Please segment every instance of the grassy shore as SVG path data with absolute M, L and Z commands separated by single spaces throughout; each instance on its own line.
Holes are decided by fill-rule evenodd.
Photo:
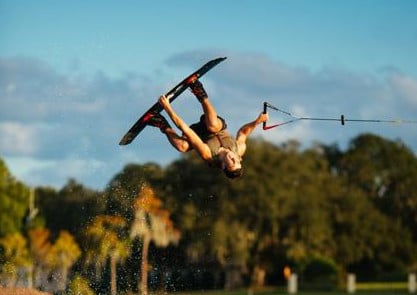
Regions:
M 356 287 L 357 287 L 355 294 L 366 295 L 394 295 L 409 294 L 407 287 L 407 283 L 403 282 L 394 282 L 392 283 L 358 283 Z M 198 294 L 211 295 L 263 295 L 288 294 L 286 287 L 268 287 L 270 288 L 256 289 L 252 290 L 248 289 L 231 291 L 219 290 L 211 290 L 207 291 L 207 290 L 188 292 L 184 292 L 172 293 L 175 295 L 194 295 Z M 296 294 L 303 295 L 344 295 L 348 294 L 346 290 L 330 291 L 309 291 L 299 290 Z

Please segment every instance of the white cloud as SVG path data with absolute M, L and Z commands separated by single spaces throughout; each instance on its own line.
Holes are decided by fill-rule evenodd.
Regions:
M 14 83 L 10 83 L 6 85 L 5 89 L 6 93 L 13 93 L 16 89 L 16 85 Z
M 394 73 L 388 78 L 388 82 L 391 87 L 394 94 L 400 99 L 404 99 L 412 105 L 417 106 L 417 80 L 409 76 L 399 73 Z
M 98 174 L 102 175 L 101 170 L 106 168 L 107 164 L 105 162 L 95 159 L 83 159 L 71 158 L 56 160 L 49 160 L 41 159 L 34 157 L 18 156 L 16 157 L 7 157 L 6 162 L 13 174 L 17 175 L 29 185 L 39 185 L 39 184 L 60 186 L 64 185 L 67 180 L 75 177 L 78 179 L 90 180 L 94 178 L 94 175 Z M 47 183 L 44 179 L 48 179 Z M 101 184 L 104 186 L 105 182 Z
M 36 153 L 39 147 L 35 128 L 18 122 L 0 122 L 0 149 L 4 155 L 13 154 L 24 156 L 28 156 L 32 155 Z
M 16 156 L 9 156 L 4 159 L 11 172 L 14 175 L 20 180 L 25 182 L 28 185 L 38 185 L 42 184 L 47 185 L 57 184 L 53 180 L 49 179 L 47 180 L 41 176 L 38 172 L 42 170 L 54 171 L 52 170 L 55 166 L 55 162 L 50 160 L 39 160 L 29 156 L 20 155 Z

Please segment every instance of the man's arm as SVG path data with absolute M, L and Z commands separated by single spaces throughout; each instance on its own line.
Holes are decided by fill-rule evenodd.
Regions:
M 258 125 L 268 120 L 268 114 L 266 113 L 261 113 L 255 120 L 244 125 L 238 130 L 236 138 L 239 154 L 242 157 L 246 150 L 246 140 Z
M 159 102 L 167 113 L 173 122 L 183 133 L 186 137 L 188 141 L 199 154 L 203 160 L 210 160 L 212 157 L 211 152 L 208 146 L 201 139 L 176 113 L 171 106 L 169 100 L 164 96 L 159 97 Z

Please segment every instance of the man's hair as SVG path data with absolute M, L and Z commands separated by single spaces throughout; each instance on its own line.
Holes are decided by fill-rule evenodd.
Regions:
M 233 179 L 241 177 L 243 173 L 243 168 L 239 168 L 237 169 L 232 171 L 225 169 L 223 169 L 223 171 L 228 178 Z

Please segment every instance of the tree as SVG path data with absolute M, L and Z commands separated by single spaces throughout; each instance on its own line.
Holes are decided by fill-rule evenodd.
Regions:
M 417 259 L 410 243 L 417 243 L 417 194 L 415 190 L 417 183 L 417 160 L 414 154 L 402 142 L 388 140 L 372 134 L 363 134 L 352 140 L 347 151 L 340 159 L 340 173 L 350 183 L 354 184 L 366 197 L 386 218 L 385 229 L 381 229 L 381 235 L 385 235 L 390 231 L 389 236 L 395 234 L 397 238 L 401 237 L 401 243 L 396 242 L 392 239 L 385 239 L 374 247 L 374 265 L 379 264 L 380 271 L 398 271 L 410 267 L 417 268 Z
M 25 217 L 29 204 L 29 190 L 25 185 L 18 181 L 11 175 L 2 159 L 0 159 L 0 237 L 3 237 L 8 234 L 19 232 L 23 230 Z
M 242 278 L 237 278 L 248 271 L 251 279 L 250 285 L 259 286 L 265 284 L 265 273 L 272 269 L 271 260 L 272 252 L 278 248 L 280 225 L 278 221 L 285 216 L 287 205 L 286 197 L 278 181 L 287 175 L 281 174 L 280 165 L 284 162 L 285 156 L 282 150 L 272 144 L 259 140 L 251 140 L 248 149 L 245 159 L 244 175 L 241 181 L 233 182 L 228 185 L 228 189 L 224 196 L 219 196 L 221 219 L 226 219 L 223 231 L 228 234 L 228 243 L 224 244 L 219 235 L 212 235 L 212 245 L 218 247 L 225 247 L 226 251 L 230 253 L 229 262 L 233 262 L 235 266 L 226 266 L 226 276 L 225 287 L 234 288 L 242 286 Z
M 34 287 L 41 287 L 47 283 L 48 275 L 51 270 L 48 263 L 48 255 L 52 246 L 50 239 L 50 230 L 43 228 L 31 229 L 28 234 L 29 240 L 29 246 L 31 255 L 33 258 L 33 269 Z
M 246 264 L 251 269 L 252 284 L 257 285 L 264 284 L 265 273 L 274 271 L 277 266 L 273 261 L 289 260 L 299 264 L 310 255 L 314 253 L 331 253 L 332 247 L 332 231 L 326 206 L 328 196 L 325 189 L 333 180 L 330 174 L 326 159 L 322 154 L 320 149 L 314 148 L 301 151 L 298 143 L 293 140 L 278 147 L 263 141 L 252 140 L 247 154 L 244 181 L 236 182 L 231 185 L 224 204 L 222 214 L 230 219 L 229 224 L 237 220 L 243 225 L 247 232 L 255 236 L 253 243 L 249 245 Z
M 220 218 L 214 225 L 212 236 L 213 236 L 211 247 L 216 256 L 216 257 L 219 262 L 225 269 L 225 289 L 231 289 L 242 286 L 243 283 L 241 274 L 247 272 L 248 261 L 250 253 L 250 249 L 253 245 L 256 238 L 256 234 L 248 229 L 247 226 L 235 220 L 225 220 Z M 256 277 L 253 283 L 257 283 Z M 257 273 L 257 274 L 259 278 L 259 273 Z
M 81 251 L 73 236 L 69 232 L 65 231 L 61 231 L 57 239 L 48 254 L 48 261 L 51 266 L 52 267 L 57 270 L 60 277 L 60 283 L 58 287 L 60 291 L 65 291 L 67 283 L 68 275 L 69 270 L 77 260 L 81 254 Z
M 221 208 L 228 201 L 227 190 L 229 182 L 224 176 L 222 172 L 215 169 L 208 169 L 207 165 L 193 153 L 188 153 L 167 167 L 165 176 L 164 195 L 164 202 L 170 210 L 172 214 L 172 218 L 182 233 L 180 247 L 174 252 L 178 257 L 175 262 L 179 268 L 185 267 L 189 269 L 195 266 L 200 269 L 209 268 L 208 272 L 215 277 L 220 277 L 221 269 L 213 265 L 216 260 L 216 254 L 211 248 L 213 236 L 213 226 L 217 219 L 221 217 L 224 213 Z M 198 282 L 195 280 L 189 285 L 198 286 Z
M 350 267 L 364 259 L 375 259 L 377 246 L 382 243 L 388 233 L 386 231 L 389 220 L 378 211 L 364 193 L 353 184 L 344 182 L 340 178 L 330 185 L 334 187 L 327 206 L 330 216 L 330 220 L 334 235 L 334 243 L 338 246 L 333 248 L 332 255 L 339 264 L 351 271 Z
M 105 205 L 102 194 L 94 190 L 89 189 L 78 183 L 74 179 L 70 179 L 60 190 L 56 191 L 55 189 L 42 187 L 36 189 L 37 201 L 40 208 L 40 212 L 46 220 L 46 227 L 51 231 L 53 236 L 57 236 L 61 230 L 66 230 L 76 237 L 81 245 L 82 239 L 80 236 L 81 231 L 93 217 L 104 213 Z
M 414 153 L 400 141 L 392 141 L 370 134 L 364 134 L 352 140 L 349 148 L 342 160 L 342 169 L 346 176 L 352 181 L 358 184 L 384 213 L 397 219 L 398 218 L 405 224 L 412 224 L 417 225 L 417 194 L 414 188 L 417 183 L 417 159 Z M 417 230 L 414 233 L 417 241 Z
M 229 288 L 241 287 L 244 282 L 243 277 L 249 271 L 255 284 L 262 284 L 263 278 L 267 268 L 270 272 L 273 267 L 271 255 L 275 255 L 279 240 L 280 226 L 279 221 L 289 215 L 290 202 L 293 195 L 293 185 L 295 178 L 287 177 L 288 171 L 283 170 L 289 162 L 284 160 L 292 155 L 291 159 L 297 159 L 297 149 L 288 149 L 288 155 L 279 148 L 262 140 L 251 140 L 245 160 L 244 174 L 242 179 L 231 182 L 215 169 L 209 169 L 194 155 L 190 154 L 169 166 L 166 174 L 167 180 L 166 187 L 170 189 L 170 194 L 175 197 L 167 202 L 173 209 L 173 217 L 184 232 L 181 246 L 188 260 L 188 268 L 192 265 L 196 265 L 200 268 L 205 268 L 213 276 L 214 284 L 218 286 L 222 272 L 226 274 L 226 281 L 223 285 Z M 297 166 L 293 164 L 292 171 L 296 172 Z
M 93 291 L 89 285 L 89 284 L 88 280 L 77 274 L 73 278 L 70 283 L 68 289 L 68 294 L 71 295 L 95 295 L 94 291 Z
M 27 243 L 25 238 L 19 233 L 14 233 L 6 236 L 0 239 L 0 281 L 4 282 L 8 286 L 15 286 L 17 279 L 18 273 L 23 269 L 28 277 L 28 281 L 31 282 L 32 261 L 27 247 Z
M 130 244 L 128 239 L 124 238 L 126 229 L 126 223 L 125 219 L 119 216 L 100 215 L 95 217 L 91 223 L 87 226 L 86 233 L 88 241 L 89 249 L 87 252 L 86 264 L 93 264 L 100 268 L 104 266 L 107 260 L 110 259 L 110 273 L 111 271 L 110 284 L 111 294 L 113 295 L 117 293 L 117 286 L 116 277 L 117 279 L 116 268 L 117 264 L 123 262 L 129 255 Z
M 175 229 L 168 212 L 162 208 L 162 201 L 156 197 L 153 189 L 148 186 L 144 186 L 137 197 L 134 202 L 135 215 L 130 234 L 131 238 L 139 237 L 142 241 L 141 272 L 141 278 L 138 285 L 141 294 L 147 295 L 148 258 L 149 245 L 153 241 L 157 247 L 165 247 L 172 243 L 178 243 L 180 236 L 179 231 Z
M 161 186 L 163 175 L 163 171 L 159 165 L 152 163 L 148 163 L 143 165 L 131 164 L 128 165 L 110 181 L 106 189 L 105 195 L 106 203 L 106 209 L 105 213 L 108 215 L 112 215 L 123 216 L 129 224 L 134 219 L 134 211 L 132 207 L 133 201 L 141 190 L 142 186 L 147 183 L 154 184 Z

